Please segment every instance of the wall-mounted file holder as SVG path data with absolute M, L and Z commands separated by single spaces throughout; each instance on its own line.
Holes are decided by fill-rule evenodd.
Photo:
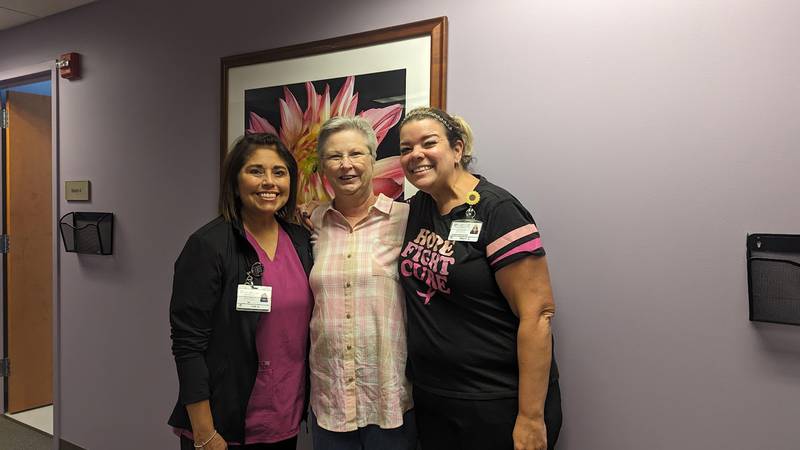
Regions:
M 65 251 L 88 254 L 112 255 L 113 223 L 113 214 L 100 212 L 72 212 L 64 215 L 59 221 L 59 227 L 64 245 Z
M 750 320 L 785 324 L 800 325 L 800 235 L 774 234 L 749 234 L 747 238 L 747 262 Z

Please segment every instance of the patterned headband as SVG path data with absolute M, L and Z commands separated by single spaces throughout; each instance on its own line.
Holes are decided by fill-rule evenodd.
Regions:
M 423 111 L 413 112 L 412 110 L 412 114 L 405 117 L 403 121 L 403 124 L 412 119 L 419 116 L 427 117 L 432 118 L 440 122 L 448 131 L 453 132 L 453 126 L 446 121 L 443 117 L 432 111 L 422 110 Z

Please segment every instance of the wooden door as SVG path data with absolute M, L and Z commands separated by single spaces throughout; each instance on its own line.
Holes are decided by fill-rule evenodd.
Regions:
M 10 375 L 7 380 L 7 410 L 12 413 L 52 404 L 53 366 L 52 330 L 53 326 L 52 304 L 53 228 L 52 206 L 51 97 L 12 91 L 8 93 L 7 106 L 9 118 L 6 153 L 6 228 L 10 241 L 6 267 L 7 307 L 7 356 L 10 361 Z

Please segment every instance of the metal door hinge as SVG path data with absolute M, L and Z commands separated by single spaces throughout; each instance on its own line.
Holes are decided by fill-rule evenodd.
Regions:
M 0 359 L 0 377 L 4 377 L 8 378 L 10 375 L 10 360 L 7 358 L 2 358 L 4 359 Z
M 0 254 L 5 254 L 9 252 L 9 248 L 10 242 L 9 235 L 5 234 L 1 235 L 0 236 Z
M 4 129 L 8 128 L 9 124 L 9 120 L 8 111 L 7 109 L 3 109 L 1 110 L 0 111 L 0 128 Z

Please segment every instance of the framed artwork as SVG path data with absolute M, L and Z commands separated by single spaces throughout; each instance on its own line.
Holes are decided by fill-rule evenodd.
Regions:
M 399 136 L 397 126 L 407 110 L 420 106 L 445 107 L 446 89 L 447 18 L 442 17 L 419 22 L 298 45 L 222 58 L 221 155 L 223 159 L 234 142 L 245 133 L 270 132 L 278 135 L 297 160 L 300 171 L 298 203 L 314 200 L 327 201 L 333 193 L 317 169 L 316 143 L 319 129 L 323 122 L 332 116 L 361 116 L 371 123 L 378 139 L 378 159 L 375 166 L 374 189 L 393 198 L 402 198 L 405 184 L 399 161 Z

